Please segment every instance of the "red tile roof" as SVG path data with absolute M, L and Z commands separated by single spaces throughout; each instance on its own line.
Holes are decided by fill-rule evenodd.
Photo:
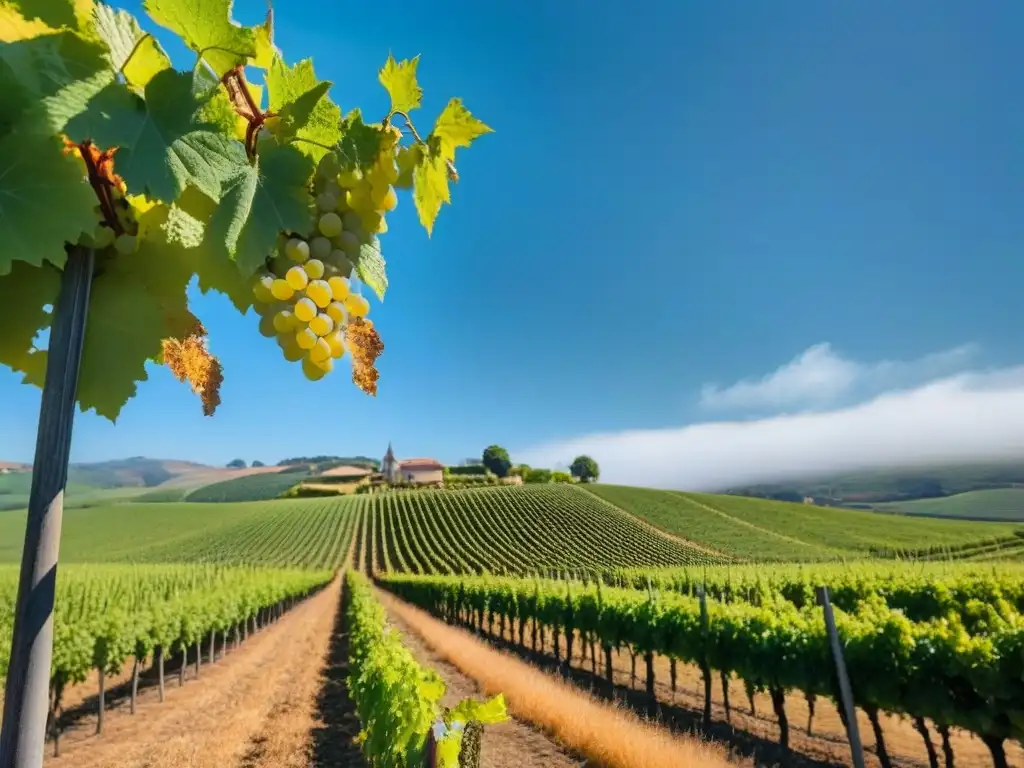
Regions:
M 428 458 L 416 458 L 398 461 L 400 470 L 439 470 L 443 469 L 444 465 L 434 459 Z

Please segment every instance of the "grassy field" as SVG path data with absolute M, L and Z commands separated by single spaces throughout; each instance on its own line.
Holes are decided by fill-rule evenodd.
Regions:
M 289 469 L 285 471 L 249 475 L 207 485 L 192 491 L 185 497 L 188 502 L 211 503 L 261 501 L 274 499 L 307 477 L 309 473 L 302 469 Z
M 974 491 L 946 497 L 879 504 L 874 505 L 876 509 L 908 515 L 916 515 L 983 520 L 994 520 L 1024 523 L 1024 488 L 1005 488 Z
M 686 493 L 597 484 L 587 487 L 588 491 L 668 532 L 722 552 L 751 560 L 802 561 L 856 558 L 899 551 L 922 553 L 926 550 L 954 549 L 968 545 L 980 546 L 997 539 L 1013 543 L 1016 525 L 908 518 L 874 513 L 723 495 Z

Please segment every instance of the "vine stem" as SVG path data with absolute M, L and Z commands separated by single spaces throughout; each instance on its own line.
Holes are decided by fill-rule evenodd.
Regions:
M 77 146 L 87 169 L 87 174 L 89 182 L 97 196 L 106 222 L 117 235 L 122 234 L 124 230 L 121 226 L 117 216 L 106 180 L 100 176 L 90 151 L 91 142 L 86 141 Z
M 17 597 L 0 736 L 0 768 L 42 768 L 49 706 L 50 671 L 53 651 L 54 607 L 60 535 L 76 400 L 95 256 L 93 249 L 73 247 L 62 274 L 60 292 L 55 304 L 33 464 L 30 497 Z

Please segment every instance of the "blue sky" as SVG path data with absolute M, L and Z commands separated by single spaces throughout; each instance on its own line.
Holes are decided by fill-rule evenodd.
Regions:
M 276 40 L 290 63 L 311 55 L 341 107 L 383 116 L 387 98 L 375 75 L 390 50 L 400 59 L 422 53 L 423 128 L 454 94 L 496 130 L 459 157 L 460 182 L 429 241 L 404 197 L 383 241 L 392 288 L 372 314 L 386 344 L 379 397 L 366 398 L 341 375 L 310 384 L 256 330 L 256 316 L 240 317 L 221 296 L 197 296 L 193 304 L 225 366 L 224 402 L 214 419 L 203 418 L 196 397 L 157 367 L 114 427 L 92 414 L 79 416 L 74 432 L 74 461 L 143 455 L 223 463 L 235 457 L 272 461 L 295 454 L 381 454 L 390 439 L 399 453 L 457 460 L 497 441 L 524 458 L 567 463 L 576 449 L 606 450 L 609 463 L 637 446 L 612 450 L 587 435 L 672 434 L 693 423 L 738 419 L 751 423 L 806 409 L 842 408 L 940 377 L 1011 368 L 1024 361 L 1018 342 L 1023 314 L 1024 68 L 1018 46 L 1024 6 L 1013 2 L 730 2 L 561 2 L 397 4 L 385 16 L 377 5 L 294 1 L 276 7 Z M 6 370 L 0 376 L 0 459 L 31 460 L 39 396 Z M 797 363 L 797 377 L 774 382 L 775 397 L 717 397 L 738 382 L 759 382 Z M 235 16 L 245 24 L 259 21 L 264 4 L 236 2 Z M 671 445 L 648 439 L 660 452 L 679 453 Z

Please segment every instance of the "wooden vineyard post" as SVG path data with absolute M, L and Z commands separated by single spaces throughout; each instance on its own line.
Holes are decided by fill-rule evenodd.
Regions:
M 845 713 L 848 738 L 850 744 L 854 768 L 864 768 L 864 760 L 862 747 L 850 683 L 845 665 L 840 639 L 838 633 L 827 587 L 816 587 L 816 593 L 818 601 L 822 606 L 831 649 L 836 669 L 840 692 L 841 704 Z
M 704 704 L 702 718 L 703 727 L 706 731 L 710 728 L 712 720 L 712 679 L 710 666 L 707 657 L 707 645 L 709 633 L 709 622 L 706 593 L 705 589 L 702 585 L 698 590 L 698 594 L 700 606 L 700 617 L 703 643 L 703 650 L 700 662 L 704 685 Z
M 48 709 L 49 683 L 53 646 L 55 590 L 64 496 L 67 480 L 73 421 L 95 255 L 91 249 L 75 248 L 70 252 L 62 274 L 59 295 L 54 306 L 33 467 L 29 506 L 17 597 L 0 736 L 0 768 L 42 768 Z

